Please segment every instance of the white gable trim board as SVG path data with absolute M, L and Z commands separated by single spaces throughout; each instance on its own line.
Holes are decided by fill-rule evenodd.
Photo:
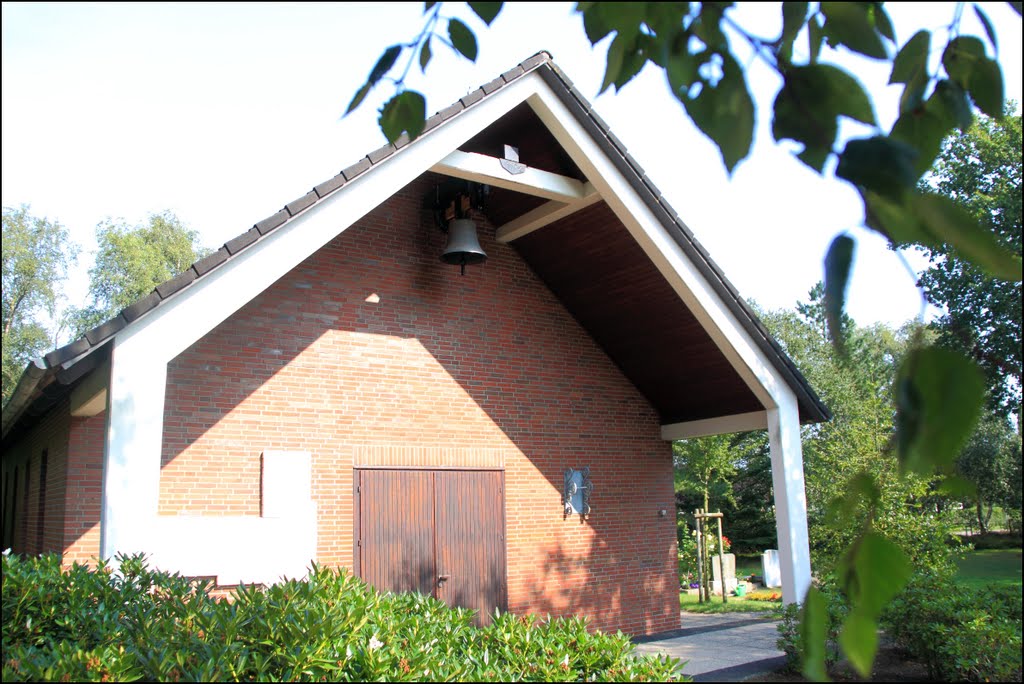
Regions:
M 100 553 L 107 559 L 120 552 L 146 551 L 172 566 L 174 554 L 151 531 L 158 526 L 170 541 L 186 534 L 212 534 L 193 521 L 157 517 L 167 364 L 242 306 L 412 180 L 443 163 L 451 173 L 488 172 L 490 160 L 468 159 L 457 148 L 523 101 L 529 104 L 587 177 L 587 183 L 572 184 L 553 174 L 518 181 L 561 199 L 529 220 L 532 228 L 543 229 L 544 214 L 560 217 L 602 198 L 607 202 L 683 301 L 688 306 L 766 410 L 747 421 L 769 429 L 785 602 L 799 601 L 811 583 L 797 398 L 790 385 L 615 165 L 536 70 L 518 78 L 386 158 L 115 335 L 110 363 Z M 282 575 L 294 572 L 301 549 L 277 557 L 278 567 L 258 562 L 260 578 L 239 578 L 243 581 L 257 581 L 277 571 Z M 239 565 L 231 565 L 198 573 L 206 575 L 237 574 Z M 696 429 L 730 431 L 735 422 L 703 424 Z M 305 520 L 315 536 L 315 512 Z M 510 230 L 503 235 L 506 241 L 519 237 Z M 664 434 L 672 439 L 674 426 Z

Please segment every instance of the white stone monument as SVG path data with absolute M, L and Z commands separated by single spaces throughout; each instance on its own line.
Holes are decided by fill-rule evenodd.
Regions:
M 770 550 L 764 552 L 762 558 L 763 579 L 765 587 L 781 587 L 782 583 L 778 550 Z
M 726 592 L 733 592 L 737 586 L 735 554 L 727 553 L 722 556 L 722 564 L 724 565 L 725 579 L 725 586 Z M 721 570 L 719 562 L 719 555 L 716 554 L 711 557 L 712 571 L 712 593 L 721 593 Z

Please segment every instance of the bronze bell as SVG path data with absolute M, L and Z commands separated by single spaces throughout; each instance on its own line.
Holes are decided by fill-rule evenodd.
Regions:
M 462 218 L 452 220 L 449 224 L 447 244 L 441 258 L 444 263 L 461 266 L 461 274 L 465 275 L 465 265 L 481 263 L 487 259 L 486 253 L 482 250 L 477 237 L 475 222 L 469 219 Z

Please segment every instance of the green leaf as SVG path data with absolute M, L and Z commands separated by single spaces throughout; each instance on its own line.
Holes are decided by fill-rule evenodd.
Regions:
M 500 12 L 503 6 L 504 2 L 469 2 L 467 3 L 474 12 L 489 26 Z
M 839 643 L 843 652 L 862 678 L 869 678 L 878 646 L 878 626 L 877 621 L 860 611 L 855 610 L 850 612 L 844 621 L 842 630 L 839 636 Z
M 780 60 L 787 63 L 791 61 L 793 44 L 800 31 L 807 20 L 809 2 L 795 2 L 787 1 L 782 3 L 783 28 L 779 43 Z
M 1022 259 L 1001 245 L 992 232 L 986 229 L 958 203 L 943 195 L 928 193 L 916 195 L 912 198 L 912 207 L 928 231 L 950 246 L 964 258 L 994 277 L 1014 282 L 1022 280 Z
M 820 2 L 821 11 L 826 17 L 825 31 L 835 41 L 860 54 L 877 59 L 888 59 L 888 53 L 871 17 L 872 4 L 860 2 Z
M 902 470 L 927 475 L 937 471 L 949 470 L 974 427 L 984 400 L 985 381 L 977 365 L 954 351 L 936 347 L 926 347 L 912 351 L 904 360 L 897 385 L 897 432 L 898 454 Z
M 890 84 L 899 83 L 909 84 L 923 76 L 927 77 L 927 63 L 930 47 L 931 32 L 920 30 L 911 37 L 898 52 L 893 62 L 893 67 L 889 82 Z
M 602 13 L 599 9 L 601 3 L 583 3 L 579 3 L 576 11 L 583 14 L 583 21 L 585 32 L 589 41 L 594 45 L 599 42 L 610 33 L 613 31 L 612 26 L 606 22 Z
M 831 152 L 838 130 L 837 116 L 845 116 L 870 124 L 876 124 L 870 100 L 860 84 L 846 72 L 831 65 L 813 64 L 812 65 L 792 68 L 786 72 L 785 81 L 774 102 L 773 134 L 776 141 L 789 138 L 805 144 L 805 150 L 798 157 L 820 173 L 828 156 Z
M 981 40 L 973 36 L 960 36 L 949 42 L 942 56 L 942 63 L 951 79 L 963 87 L 982 111 L 995 118 L 1001 118 L 1004 98 L 1004 91 L 1002 73 L 997 63 L 987 57 Z
M 837 497 L 830 502 L 827 511 L 827 520 L 830 525 L 839 523 L 842 528 L 856 512 L 858 506 L 863 502 L 868 506 L 874 506 L 880 498 L 880 490 L 872 475 L 863 470 L 848 481 L 841 496 Z
M 683 50 L 671 52 L 667 57 L 665 69 L 670 88 L 675 97 L 685 104 L 689 89 L 698 79 L 698 69 L 701 63 L 699 56 Z
M 934 236 L 951 247 L 960 255 L 992 276 L 1005 281 L 1019 282 L 1021 278 L 1021 258 L 1000 244 L 989 230 L 980 224 L 978 220 L 957 203 L 944 196 L 930 193 L 916 196 L 912 200 L 912 208 L 920 217 L 922 222 Z
M 425 73 L 425 70 L 432 56 L 430 45 L 430 39 L 428 38 L 423 44 L 420 51 L 419 59 L 419 63 L 421 67 L 421 72 Z
M 824 305 L 829 332 L 834 344 L 841 353 L 845 353 L 845 343 L 842 325 L 842 316 L 845 304 L 847 287 L 854 254 L 855 243 L 847 234 L 837 236 L 832 242 L 825 257 L 825 280 Z
M 799 628 L 799 633 L 803 656 L 803 665 L 802 672 L 805 677 L 813 681 L 829 681 L 825 667 L 828 617 L 825 599 L 818 589 L 811 587 L 808 591 L 801 610 L 801 618 Z
M 400 136 L 404 132 L 408 133 L 410 139 L 414 139 L 422 133 L 425 124 L 426 114 L 426 101 L 422 94 L 409 90 L 398 94 L 386 103 L 380 113 L 379 124 L 389 142 L 394 143 Z
M 919 152 L 914 166 L 919 176 L 930 169 L 941 148 L 942 141 L 954 126 L 969 127 L 973 116 L 967 96 L 959 84 L 950 80 L 944 79 L 939 81 L 933 93 L 924 105 L 902 112 L 891 132 L 891 137 L 911 145 Z
M 583 13 L 584 27 L 587 36 L 591 43 L 595 44 L 614 31 L 618 32 L 620 36 L 631 39 L 638 33 L 640 24 L 644 21 L 647 8 L 646 3 L 628 2 L 597 2 L 585 7 L 577 5 L 577 11 Z
M 818 16 L 814 14 L 808 22 L 808 37 L 809 59 L 809 64 L 817 64 L 822 47 L 824 42 L 825 34 Z
M 914 167 L 914 162 L 918 156 L 917 149 L 905 143 L 885 136 L 876 136 L 871 138 L 850 140 L 840 156 L 835 175 L 885 196 L 896 199 L 902 196 L 905 191 L 913 188 L 919 176 Z
M 939 495 L 947 496 L 961 500 L 966 498 L 976 496 L 978 485 L 958 475 L 955 474 L 944 477 L 936 490 Z
M 911 574 L 910 562 L 898 544 L 886 538 L 876 531 L 867 530 L 851 549 L 853 555 L 848 555 L 841 564 L 840 574 L 854 610 L 873 620 L 880 615 L 886 604 L 902 590 Z
M 457 19 L 453 18 L 449 20 L 448 29 L 449 37 L 452 44 L 458 52 L 474 63 L 478 54 L 477 42 L 473 33 L 464 23 Z
M 403 49 L 400 45 L 393 45 L 386 49 L 371 71 L 367 81 L 371 86 L 376 84 L 392 67 Z
M 708 81 L 703 81 L 701 91 L 696 97 L 683 99 L 688 113 L 694 122 L 718 147 L 727 170 L 731 174 L 737 164 L 749 154 L 752 145 L 754 126 L 754 104 L 749 92 L 743 70 L 729 52 L 720 54 L 722 61 L 722 76 L 713 88 Z
M 359 106 L 370 90 L 372 86 L 368 81 L 356 93 L 345 111 L 346 116 Z
M 890 18 L 885 10 L 883 2 L 872 2 L 871 9 L 869 16 L 871 17 L 876 28 L 881 35 L 893 43 L 896 41 L 894 28 Z
M 609 86 L 616 82 L 622 69 L 622 66 L 625 55 L 625 44 L 626 40 L 620 35 L 616 35 L 608 49 L 606 60 L 606 70 L 602 85 L 599 91 L 599 95 L 605 91 Z
M 973 8 L 976 15 L 983 27 L 989 40 L 992 45 L 995 52 L 998 53 L 998 44 L 995 31 L 989 19 L 980 7 L 980 6 L 974 3 Z
M 943 79 L 938 82 L 929 103 L 930 111 L 943 118 L 944 122 L 951 121 L 953 125 L 963 131 L 968 130 L 973 122 L 973 113 L 966 93 L 960 85 L 951 80 Z

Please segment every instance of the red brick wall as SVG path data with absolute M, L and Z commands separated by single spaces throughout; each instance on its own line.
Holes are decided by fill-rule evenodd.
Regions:
M 12 479 L 17 466 L 17 488 L 12 487 L 13 529 L 12 552 L 35 555 L 46 552 L 62 552 L 68 435 L 70 413 L 67 400 L 55 405 L 32 429 L 6 451 L 4 469 L 6 476 Z M 41 478 L 44 451 L 46 455 L 46 479 L 44 488 Z M 5 505 L 5 512 L 12 509 Z M 45 489 L 45 497 L 40 500 Z
M 103 457 L 105 426 L 105 411 L 90 417 L 72 417 L 70 422 L 67 473 L 63 545 L 65 566 L 76 562 L 92 565 L 99 555 Z
M 71 417 L 68 400 L 56 404 L 22 439 L 5 451 L 4 480 L 11 482 L 4 490 L 5 498 L 9 493 L 15 500 L 4 503 L 4 515 L 13 515 L 13 538 L 11 547 L 14 552 L 29 554 L 53 552 L 62 554 L 64 563 L 87 562 L 99 555 L 99 523 L 101 499 L 104 420 L 104 413 L 88 418 Z M 40 477 L 43 452 L 47 460 L 45 496 L 40 507 Z M 17 465 L 17 488 L 12 480 Z
M 289 273 L 169 364 L 160 501 L 160 514 L 259 514 L 260 453 L 267 449 L 310 451 L 313 463 L 313 496 L 319 508 L 318 562 L 351 567 L 353 556 L 352 472 L 369 451 L 390 446 L 409 461 L 464 459 L 475 449 L 498 455 L 505 465 L 509 609 L 516 612 L 589 614 L 597 627 L 644 633 L 679 627 L 671 446 L 660 439 L 658 418 L 652 408 L 510 247 L 495 243 L 493 227 L 481 228 L 481 244 L 491 259 L 460 277 L 457 269 L 438 262 L 445 238 L 420 210 L 430 183 L 429 176 L 409 186 Z M 564 468 L 590 466 L 595 487 L 589 521 L 562 517 L 560 493 Z

